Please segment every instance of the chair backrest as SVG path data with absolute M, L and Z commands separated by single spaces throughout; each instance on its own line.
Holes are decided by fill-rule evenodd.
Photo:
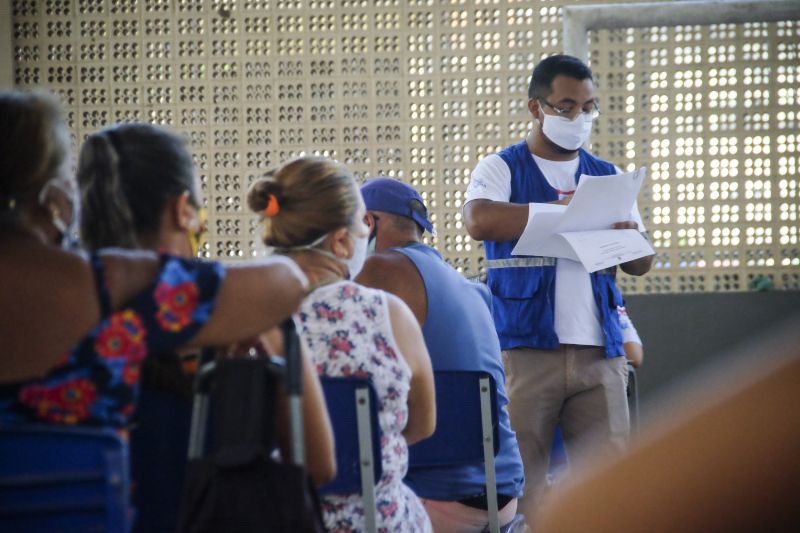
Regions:
M 499 451 L 499 418 L 496 383 L 489 373 L 480 371 L 434 371 L 437 418 L 436 430 L 431 437 L 409 447 L 409 468 L 458 465 L 468 463 L 483 462 L 485 471 L 487 504 L 489 516 L 489 528 L 492 533 L 499 533 L 498 506 L 494 458 Z
M 128 444 L 111 428 L 64 427 L 53 425 L 25 425 L 0 428 L 0 531 L 50 532 L 54 531 L 127 533 L 129 529 L 129 499 Z
M 337 474 L 333 481 L 319 488 L 320 495 L 360 493 L 364 510 L 364 532 L 375 533 L 377 529 L 377 514 L 375 496 L 375 486 L 382 476 L 382 466 L 380 440 L 382 434 L 378 418 L 378 409 L 379 405 L 376 392 L 368 379 L 360 378 L 320 377 L 333 429 L 336 446 Z
M 350 494 L 362 491 L 362 468 L 363 443 L 371 447 L 373 482 L 377 484 L 382 474 L 380 440 L 382 435 L 378 419 L 378 409 L 379 405 L 376 393 L 369 379 L 355 378 L 320 377 L 333 429 L 336 446 L 337 472 L 335 479 L 320 488 L 320 494 Z M 367 422 L 369 427 L 366 441 L 362 440 L 366 435 L 359 435 L 359 416 L 361 416 L 361 425 Z
M 557 425 L 554 432 L 553 443 L 551 447 L 547 478 L 548 484 L 553 486 L 560 482 L 562 477 L 566 474 L 569 466 L 569 460 L 560 425 Z
M 499 452 L 499 438 L 497 397 L 496 382 L 489 373 L 476 371 L 434 371 L 437 419 L 435 432 L 431 437 L 409 447 L 409 466 L 444 466 L 480 462 L 484 460 L 484 443 L 481 408 L 480 379 L 489 379 L 489 395 L 494 456 Z

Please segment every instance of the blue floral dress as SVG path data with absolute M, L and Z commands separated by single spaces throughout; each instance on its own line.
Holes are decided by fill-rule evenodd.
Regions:
M 101 321 L 85 338 L 60 357 L 55 367 L 42 377 L 26 382 L 0 385 L 0 423 L 7 424 L 36 421 L 50 423 L 99 425 L 123 428 L 127 425 L 135 407 L 142 363 L 149 354 L 169 353 L 187 342 L 206 324 L 214 308 L 219 287 L 224 276 L 224 269 L 220 264 L 162 256 L 159 274 L 151 284 L 119 309 L 112 311 L 104 278 L 102 261 L 94 254 L 91 259 L 101 307 Z
M 338 283 L 317 288 L 303 303 L 297 316 L 298 329 L 301 340 L 315 362 L 318 375 L 338 377 L 354 376 L 371 378 L 379 400 L 379 421 L 383 434 L 381 444 L 382 476 L 376 487 L 377 527 L 379 533 L 431 532 L 430 521 L 420 500 L 403 481 L 408 467 L 408 447 L 402 432 L 408 421 L 407 399 L 410 387 L 411 371 L 401 354 L 392 332 L 386 295 L 383 291 L 367 288 L 348 281 Z M 347 496 L 327 496 L 322 499 L 323 514 L 326 528 L 329 533 L 356 533 L 364 530 L 364 511 L 360 493 Z

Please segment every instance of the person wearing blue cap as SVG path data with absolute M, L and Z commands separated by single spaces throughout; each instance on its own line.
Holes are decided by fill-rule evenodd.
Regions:
M 398 296 L 408 304 L 420 324 L 434 370 L 483 370 L 495 378 L 500 409 L 500 451 L 496 459 L 496 470 L 500 525 L 505 525 L 514 518 L 524 483 L 523 469 L 515 434 L 511 429 L 506 408 L 505 380 L 499 341 L 494 329 L 490 308 L 490 293 L 485 285 L 470 282 L 445 262 L 437 251 L 421 242 L 425 231 L 434 233 L 423 199 L 417 191 L 403 182 L 388 177 L 368 180 L 361 188 L 367 211 L 367 222 L 370 227 L 370 247 L 374 249 L 355 281 L 364 285 L 382 289 Z M 484 531 L 488 523 L 484 468 L 482 462 L 465 466 L 425 468 L 411 466 L 405 481 L 422 499 L 436 533 L 458 532 L 463 533 Z

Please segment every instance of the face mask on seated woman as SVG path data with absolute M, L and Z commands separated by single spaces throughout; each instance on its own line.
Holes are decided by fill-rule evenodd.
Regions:
M 348 268 L 350 279 L 354 279 L 362 269 L 366 260 L 367 256 L 369 236 L 365 235 L 360 237 L 354 235 L 352 231 L 348 230 L 350 237 L 353 242 L 353 253 L 351 257 L 347 259 L 340 258 L 330 251 L 319 247 L 325 240 L 329 234 L 325 234 L 308 244 L 290 247 L 283 247 L 275 250 L 278 252 L 301 251 L 308 250 L 321 254 L 346 264 Z
M 59 176 L 46 182 L 39 193 L 38 200 L 40 204 L 50 211 L 52 224 L 59 231 L 59 242 L 63 248 L 78 248 L 78 231 L 80 216 L 80 199 L 77 185 L 73 179 L 63 176 Z M 69 209 L 60 208 L 58 204 L 62 203 L 48 194 L 53 189 L 57 191 L 68 201 Z

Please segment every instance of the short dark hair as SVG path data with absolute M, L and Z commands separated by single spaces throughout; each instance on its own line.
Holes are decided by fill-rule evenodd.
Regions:
M 421 225 L 411 218 L 401 215 L 383 212 L 380 218 L 388 218 L 396 229 L 402 232 L 406 232 L 415 231 L 418 238 L 421 238 L 425 230 Z M 415 202 L 419 204 L 418 200 L 411 200 L 411 202 Z M 413 205 L 411 208 L 414 209 Z
M 582 61 L 578 58 L 573 56 L 563 54 L 559 54 L 548 57 L 537 64 L 533 70 L 528 91 L 528 95 L 529 99 L 543 99 L 550 95 L 552 91 L 552 82 L 557 76 L 562 75 L 576 79 L 580 81 L 587 79 L 593 79 L 593 75 L 591 69 Z

